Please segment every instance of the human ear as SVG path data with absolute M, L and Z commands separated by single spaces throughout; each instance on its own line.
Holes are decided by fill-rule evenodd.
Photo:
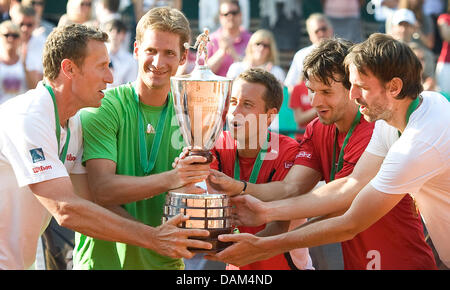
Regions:
M 68 59 L 64 59 L 61 63 L 60 72 L 65 75 L 68 79 L 72 79 L 73 76 L 75 72 L 75 64 L 72 60 Z
M 394 97 L 393 98 L 397 97 L 400 93 L 403 87 L 403 82 L 400 78 L 396 77 L 395 77 L 389 81 L 386 89 L 390 96 Z

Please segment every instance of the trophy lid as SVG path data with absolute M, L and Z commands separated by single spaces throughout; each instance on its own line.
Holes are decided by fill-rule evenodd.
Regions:
M 207 43 L 210 41 L 208 28 L 204 28 L 204 32 L 198 36 L 195 45 L 191 48 L 197 49 L 195 65 L 193 71 L 189 74 L 179 76 L 175 76 L 171 77 L 171 80 L 178 81 L 201 81 L 226 82 L 231 82 L 232 79 L 219 76 L 213 73 L 206 64 L 208 59 Z M 188 49 L 192 47 L 188 43 L 184 43 L 184 48 Z M 200 64 L 199 60 L 200 60 L 203 55 L 203 64 Z

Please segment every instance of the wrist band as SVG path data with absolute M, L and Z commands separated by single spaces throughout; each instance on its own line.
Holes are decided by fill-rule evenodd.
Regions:
M 240 194 L 238 195 L 240 195 L 244 194 L 247 187 L 247 182 L 243 180 L 239 180 L 244 183 L 244 186 Z

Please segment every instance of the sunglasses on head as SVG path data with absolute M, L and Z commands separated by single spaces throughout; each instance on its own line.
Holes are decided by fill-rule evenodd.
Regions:
M 221 13 L 221 16 L 227 17 L 227 16 L 231 15 L 235 16 L 239 14 L 241 12 L 237 10 L 234 11 L 230 11 L 225 13 Z
M 17 33 L 7 33 L 2 35 L 6 38 L 11 37 L 15 39 L 19 38 L 21 36 Z

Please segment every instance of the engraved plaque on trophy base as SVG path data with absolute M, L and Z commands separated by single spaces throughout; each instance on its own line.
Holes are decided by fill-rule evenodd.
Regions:
M 169 192 L 166 197 L 166 202 L 164 208 L 164 213 L 163 222 L 181 213 L 190 216 L 190 219 L 180 224 L 179 228 L 205 229 L 210 232 L 210 237 L 192 237 L 190 238 L 209 242 L 214 246 L 210 250 L 190 248 L 187 249 L 196 253 L 214 253 L 220 251 L 233 243 L 226 243 L 218 241 L 218 236 L 222 234 L 228 234 L 232 233 L 232 228 L 231 206 L 227 194 L 192 194 L 173 192 Z

